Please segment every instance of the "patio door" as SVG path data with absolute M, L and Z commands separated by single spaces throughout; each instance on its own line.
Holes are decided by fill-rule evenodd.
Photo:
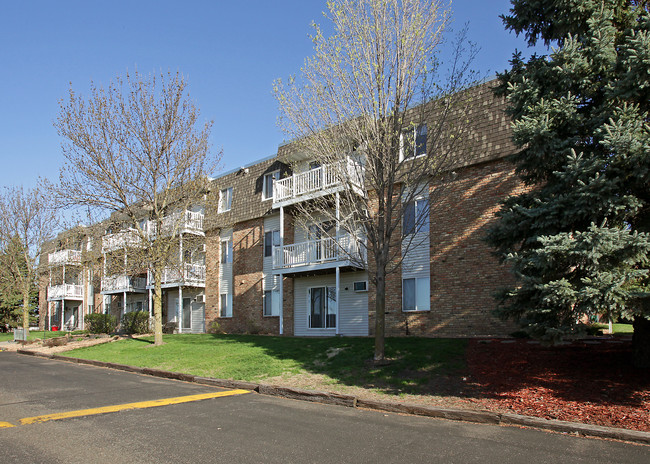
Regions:
M 309 319 L 309 328 L 336 328 L 336 287 L 314 287 L 309 290 L 309 303 L 310 308 Z

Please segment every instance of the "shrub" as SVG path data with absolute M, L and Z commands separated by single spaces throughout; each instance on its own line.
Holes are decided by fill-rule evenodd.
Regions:
M 115 316 L 108 314 L 93 313 L 85 316 L 85 322 L 88 332 L 93 333 L 104 333 L 108 334 L 112 333 L 116 331 L 117 324 L 117 320 Z
M 121 325 L 123 331 L 130 334 L 143 334 L 149 332 L 149 316 L 148 312 L 142 311 L 135 311 L 126 313 L 122 316 Z

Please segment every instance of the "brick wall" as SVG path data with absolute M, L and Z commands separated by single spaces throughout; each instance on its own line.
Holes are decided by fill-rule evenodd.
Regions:
M 500 265 L 490 249 L 482 240 L 499 207 L 499 201 L 508 195 L 521 192 L 524 188 L 515 175 L 512 166 L 504 161 L 497 161 L 462 169 L 454 181 L 441 185 L 434 185 L 431 190 L 430 229 L 431 295 L 431 311 L 406 313 L 396 308 L 401 308 L 401 279 L 392 278 L 388 292 L 390 301 L 387 305 L 386 332 L 387 336 L 402 336 L 407 334 L 421 336 L 473 336 L 506 335 L 516 329 L 514 323 L 500 321 L 490 313 L 496 306 L 493 294 L 497 289 L 511 283 L 513 278 L 506 267 Z
M 205 323 L 206 331 L 211 331 L 211 324 L 215 321 L 220 324 L 219 315 L 219 244 L 220 238 L 218 230 L 213 229 L 206 232 L 206 280 L 205 295 L 206 299 L 205 306 Z

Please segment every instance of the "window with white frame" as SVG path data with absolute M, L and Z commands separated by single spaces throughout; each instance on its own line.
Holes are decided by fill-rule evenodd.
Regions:
M 263 316 L 279 316 L 280 300 L 280 292 L 277 290 L 271 290 L 269 291 L 264 291 L 263 300 Z
M 230 187 L 225 189 L 220 190 L 219 198 L 218 213 L 229 211 L 232 206 L 232 201 L 233 189 L 234 188 Z
M 402 311 L 428 311 L 430 308 L 430 277 L 423 277 L 421 278 L 407 278 L 403 279 L 403 285 L 402 289 L 403 299 Z
M 222 293 L 220 296 L 220 317 L 232 317 L 232 294 L 228 293 Z
M 273 247 L 280 245 L 280 230 L 275 230 L 273 231 L 269 231 L 265 232 L 264 241 L 264 257 L 271 257 L 273 253 Z
M 220 241 L 221 255 L 221 264 L 233 263 L 233 252 L 232 241 L 229 239 L 223 239 Z
M 278 170 L 273 172 L 265 174 L 263 178 L 263 184 L 262 199 L 265 200 L 273 198 L 273 187 L 274 181 L 280 180 L 280 171 Z
M 429 232 L 429 215 L 430 211 L 428 198 L 421 198 L 404 204 L 403 219 L 403 234 L 404 236 L 420 232 Z
M 421 124 L 419 125 L 410 127 L 402 131 L 400 141 L 400 158 L 403 159 L 413 158 L 426 155 L 427 132 L 427 128 L 426 124 Z

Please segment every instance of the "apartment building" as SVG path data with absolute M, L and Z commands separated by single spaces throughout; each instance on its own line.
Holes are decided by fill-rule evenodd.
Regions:
M 364 336 L 373 334 L 375 294 L 370 277 L 373 265 L 359 239 L 341 231 L 335 222 L 301 218 L 299 205 L 317 198 L 328 198 L 335 212 L 338 205 L 337 197 L 342 188 L 330 165 L 320 165 L 282 145 L 277 154 L 223 174 L 212 181 L 211 190 L 216 201 L 193 211 L 175 212 L 188 220 L 178 234 L 179 264 L 164 277 L 163 322 L 173 324 L 178 332 L 200 332 L 216 330 L 232 333 L 265 333 L 298 336 Z M 414 219 L 425 224 L 417 230 L 416 246 L 405 252 L 400 267 L 387 277 L 386 331 L 388 335 L 453 336 L 505 335 L 513 330 L 512 324 L 497 320 L 491 313 L 495 306 L 493 292 L 511 280 L 508 270 L 500 266 L 481 239 L 499 207 L 499 201 L 523 188 L 504 158 L 514 152 L 503 101 L 494 98 L 488 82 L 472 90 L 475 102 L 469 110 L 473 123 L 465 148 L 472 156 L 462 156 L 454 166 L 455 177 L 443 185 L 431 180 L 418 198 L 406 205 L 401 235 L 415 234 Z M 99 305 L 88 287 L 88 300 L 67 298 L 85 305 L 84 311 L 103 311 L 118 315 L 135 310 L 150 311 L 152 281 L 144 265 L 129 261 L 135 235 L 130 230 L 107 230 L 102 239 L 101 276 Z M 426 121 L 422 121 L 415 129 L 414 138 L 426 144 Z M 47 286 L 47 301 L 55 301 L 56 289 Z M 68 282 L 75 281 L 69 269 L 76 264 L 68 264 Z M 62 317 L 75 312 L 66 308 Z M 356 160 L 346 159 L 352 169 Z

